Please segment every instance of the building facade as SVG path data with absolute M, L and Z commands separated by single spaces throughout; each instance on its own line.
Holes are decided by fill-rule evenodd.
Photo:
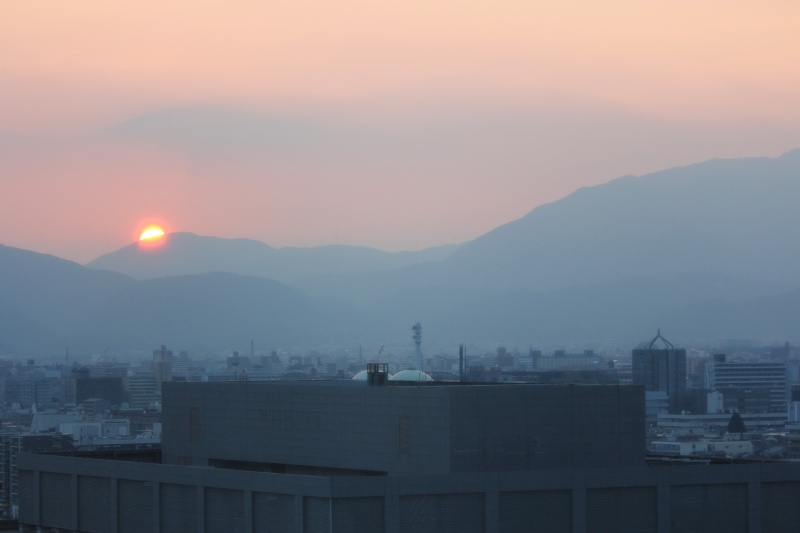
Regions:
M 763 398 L 769 412 L 785 412 L 787 408 L 787 368 L 785 362 L 765 361 L 728 361 L 724 354 L 715 354 L 712 359 L 706 363 L 704 384 L 705 388 L 723 392 L 727 389 L 735 389 L 739 391 L 738 395 L 745 401 L 755 405 L 759 404 L 759 398 Z
M 644 437 L 644 396 L 642 386 L 407 383 L 378 381 L 359 382 L 272 382 L 164 383 L 163 457 L 160 464 L 48 455 L 20 454 L 18 463 L 21 524 L 90 532 L 396 532 L 536 532 L 680 531 L 772 532 L 795 531 L 800 519 L 800 464 L 685 465 L 647 464 Z

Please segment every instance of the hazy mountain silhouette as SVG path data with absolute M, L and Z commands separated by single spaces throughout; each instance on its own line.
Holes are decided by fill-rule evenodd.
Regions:
M 254 339 L 259 345 L 277 346 L 291 344 L 302 344 L 319 338 L 315 335 L 320 326 L 318 309 L 305 295 L 278 282 L 228 273 L 214 273 L 163 278 L 139 282 L 120 291 L 98 308 L 97 324 L 112 342 L 112 346 L 122 348 L 133 345 L 144 346 L 161 343 L 173 345 L 225 349 L 232 346 L 245 345 Z
M 92 268 L 120 272 L 138 279 L 150 279 L 167 276 L 216 272 L 227 272 L 285 281 L 316 275 L 345 274 L 358 274 L 371 271 L 395 269 L 416 263 L 442 260 L 456 249 L 458 245 L 447 245 L 414 252 L 384 252 L 373 248 L 335 245 L 305 248 L 288 247 L 274 248 L 259 241 L 247 239 L 229 239 L 201 236 L 186 232 L 168 234 L 166 243 L 162 247 L 142 249 L 137 242 L 98 258 L 86 265 Z
M 664 279 L 697 272 L 714 272 L 744 279 L 767 280 L 794 287 L 799 285 L 800 243 L 790 217 L 800 197 L 800 149 L 776 158 L 717 160 L 636 177 L 623 177 L 603 185 L 581 189 L 559 201 L 535 208 L 527 215 L 464 244 L 440 262 L 415 264 L 392 271 L 377 271 L 356 275 L 319 275 L 296 280 L 292 284 L 312 294 L 348 298 L 361 303 L 373 302 L 398 291 L 437 286 L 471 287 L 505 290 L 517 289 L 548 290 L 634 278 Z
M 0 249 L 0 346 L 1 353 L 60 353 L 68 345 L 75 354 L 102 350 L 149 349 L 163 343 L 189 350 L 223 350 L 246 345 L 253 340 L 261 347 L 331 344 L 410 343 L 408 326 L 420 319 L 426 326 L 426 342 L 443 345 L 467 341 L 525 346 L 548 342 L 580 341 L 631 345 L 659 325 L 674 332 L 672 339 L 748 337 L 780 340 L 800 337 L 800 326 L 794 318 L 800 309 L 800 290 L 787 291 L 782 285 L 750 281 L 713 273 L 689 274 L 665 280 L 635 278 L 547 291 L 520 289 L 501 291 L 485 288 L 447 286 L 406 289 L 382 298 L 370 305 L 357 306 L 335 299 L 310 296 L 276 281 L 227 273 L 178 276 L 136 282 L 121 275 L 91 269 L 46 255 L 5 247 Z
M 136 282 L 130 278 L 118 273 L 91 270 L 76 263 L 48 255 L 11 247 L 0 245 L 0 313 L 2 317 L 0 329 L 0 346 L 16 353 L 28 353 L 39 350 L 62 351 L 71 340 L 91 332 L 89 325 L 98 305 L 123 288 Z
M 757 158 L 730 160 L 715 160 L 638 177 L 623 177 L 604 185 L 581 189 L 559 201 L 538 207 L 522 218 L 498 228 L 462 246 L 427 275 L 436 283 L 447 280 L 452 283 L 503 288 L 529 288 L 544 289 L 615 280 L 633 276 L 664 277 L 699 271 L 713 271 L 746 278 L 770 280 L 797 285 L 800 243 L 791 217 L 800 200 L 800 149 L 776 158 Z
M 622 346 L 637 342 L 655 327 L 662 326 L 673 332 L 675 339 L 738 337 L 735 325 L 747 322 L 756 308 L 750 309 L 747 302 L 759 298 L 776 304 L 765 317 L 793 309 L 795 296 L 786 298 L 786 287 L 775 284 L 755 282 L 712 273 L 686 274 L 665 280 L 633 278 L 612 282 L 544 291 L 521 289 L 499 291 L 483 288 L 457 287 L 433 287 L 400 291 L 367 307 L 365 318 L 371 329 L 387 336 L 393 333 L 386 325 L 413 323 L 418 320 L 426 324 L 426 338 L 448 342 L 469 341 L 519 344 L 523 346 L 545 342 L 594 341 L 603 343 L 618 342 Z M 782 319 L 778 328 L 756 327 L 747 330 L 753 338 L 796 338 L 800 333 L 800 325 Z M 701 314 L 710 305 L 731 317 L 728 321 Z M 697 321 L 691 328 L 685 328 L 677 320 L 684 312 Z M 768 318 L 753 321 L 763 326 L 771 324 Z M 708 337 L 694 333 L 706 327 Z
M 63 346 L 62 339 L 48 328 L 42 324 L 36 322 L 5 301 L 0 300 L 0 355 L 17 354 L 30 355 L 43 353 L 49 353 Z
M 421 320 L 425 325 L 427 343 L 451 344 L 466 341 L 527 345 L 574 340 L 632 345 L 660 326 L 672 331 L 671 340 L 753 338 L 771 341 L 800 338 L 800 292 L 797 271 L 800 243 L 790 219 L 800 194 L 800 150 L 772 159 L 717 160 L 636 178 L 628 177 L 577 192 L 455 249 L 447 247 L 408 254 L 393 254 L 358 247 L 274 248 L 253 240 L 203 237 L 187 233 L 171 234 L 165 247 L 144 252 L 135 244 L 97 259 L 89 268 L 51 256 L 0 246 L 0 352 L 21 353 L 72 346 L 150 349 L 164 343 L 183 348 L 225 349 L 255 341 L 261 346 L 410 342 L 408 325 Z M 146 281 L 99 269 L 119 270 Z
M 800 336 L 800 326 L 797 319 L 800 314 L 800 288 L 783 293 L 757 297 L 735 302 L 727 302 L 716 300 L 699 302 L 675 309 L 661 322 L 672 331 L 681 331 L 683 338 L 702 339 L 771 339 L 776 341 L 793 339 L 794 343 Z
M 67 334 L 78 328 L 88 312 L 93 312 L 97 305 L 122 288 L 133 284 L 134 280 L 119 273 L 90 270 L 76 263 L 49 255 L 0 245 L 0 300 L 14 307 L 21 313 L 32 318 L 60 334 Z
M 193 348 L 225 349 L 255 340 L 262 346 L 295 345 L 329 340 L 330 334 L 351 321 L 350 307 L 318 299 L 312 300 L 300 292 L 275 281 L 226 273 L 170 277 L 146 281 L 137 281 L 118 273 L 92 269 L 52 256 L 0 245 L 0 354 L 62 354 L 67 346 L 75 353 L 97 352 L 106 349 L 149 349 L 164 343 Z
M 753 337 L 774 339 L 795 338 L 800 334 L 800 326 L 789 320 L 774 322 L 767 318 L 791 311 L 800 301 L 800 292 L 783 292 L 778 285 L 752 282 L 712 273 L 686 275 L 666 280 L 634 279 L 548 291 L 521 289 L 500 292 L 489 289 L 448 287 L 432 287 L 402 291 L 367 306 L 353 306 L 339 300 L 311 297 L 276 281 L 225 273 L 216 273 L 145 280 L 125 287 L 99 306 L 93 327 L 102 332 L 112 350 L 133 346 L 144 348 L 163 343 L 193 349 L 222 350 L 245 345 L 252 339 L 259 346 L 377 343 L 409 343 L 409 325 L 421 319 L 426 327 L 426 342 L 442 345 L 468 341 L 526 345 L 569 340 L 632 345 L 658 325 L 674 330 L 673 339 L 694 338 L 696 330 L 704 331 L 709 338 L 741 337 L 735 325 L 745 323 L 760 324 L 747 330 Z M 694 316 L 693 328 L 687 328 L 675 318 Z M 750 301 L 765 301 L 763 306 L 751 306 Z
M 367 248 L 339 246 L 276 249 L 258 241 L 202 237 L 188 233 L 171 234 L 168 245 L 154 252 L 142 252 L 135 243 L 90 262 L 88 266 L 120 272 L 141 279 L 175 275 L 224 271 L 285 281 L 311 294 L 348 298 L 357 302 L 374 301 L 397 291 L 432 286 L 480 287 L 504 290 L 521 288 L 543 290 L 618 280 L 632 277 L 665 278 L 693 272 L 715 272 L 748 279 L 770 280 L 795 286 L 798 281 L 796 265 L 800 263 L 800 242 L 789 219 L 800 196 L 800 149 L 779 157 L 711 161 L 637 177 L 624 177 L 599 186 L 581 189 L 561 200 L 535 208 L 529 214 L 462 245 L 430 249 L 417 252 L 389 253 Z

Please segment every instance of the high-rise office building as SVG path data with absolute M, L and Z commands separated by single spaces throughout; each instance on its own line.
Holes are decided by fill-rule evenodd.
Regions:
M 167 350 L 165 345 L 162 345 L 160 349 L 153 352 L 153 368 L 156 385 L 156 390 L 158 394 L 160 394 L 162 384 L 172 380 L 172 367 L 173 353 L 171 350 Z
M 686 394 L 686 349 L 676 348 L 660 334 L 660 329 L 655 337 L 645 346 L 632 350 L 632 362 L 633 384 L 644 386 L 645 391 L 661 391 L 668 395 L 669 414 L 679 414 L 684 407 L 684 402 Z

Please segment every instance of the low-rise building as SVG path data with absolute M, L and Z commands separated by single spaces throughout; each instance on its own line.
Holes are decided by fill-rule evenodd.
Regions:
M 753 443 L 749 441 L 735 440 L 725 440 L 717 439 L 715 440 L 699 440 L 683 441 L 679 440 L 659 441 L 653 441 L 649 446 L 649 451 L 653 453 L 680 456 L 711 456 L 722 455 L 728 457 L 736 457 L 753 452 Z
M 746 360 L 734 361 L 728 360 L 725 354 L 715 354 L 711 360 L 706 362 L 704 388 L 723 392 L 729 388 L 738 390 L 735 395 L 731 394 L 729 402 L 737 402 L 742 404 L 740 411 L 747 409 L 744 405 L 760 405 L 764 402 L 770 412 L 785 412 L 787 404 L 787 369 L 785 361 L 758 361 Z M 759 392 L 765 395 L 762 400 Z
M 726 430 L 731 418 L 732 413 L 715 413 L 702 415 L 688 414 L 658 414 L 657 419 L 657 425 L 662 431 L 678 434 L 706 434 L 710 429 L 721 433 Z M 739 413 L 748 431 L 773 429 L 782 430 L 786 423 L 786 417 L 785 413 Z

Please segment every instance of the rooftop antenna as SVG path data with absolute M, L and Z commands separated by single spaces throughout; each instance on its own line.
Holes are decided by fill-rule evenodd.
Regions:
M 459 381 L 463 382 L 465 378 L 465 361 L 466 353 L 465 349 L 464 344 L 461 344 L 459 348 Z

